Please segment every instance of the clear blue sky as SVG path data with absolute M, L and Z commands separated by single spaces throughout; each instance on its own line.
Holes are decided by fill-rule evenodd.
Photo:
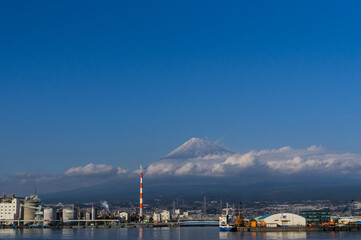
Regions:
M 319 145 L 331 150 L 360 153 L 361 139 L 361 22 L 359 1 L 0 1 L 0 158 L 2 175 L 20 172 L 59 173 L 73 166 L 81 166 L 90 162 L 102 163 L 134 169 L 140 161 L 147 164 L 158 159 L 191 137 L 206 137 L 213 141 L 218 141 L 236 152 L 247 152 L 252 149 L 277 148 L 288 145 L 295 148 Z

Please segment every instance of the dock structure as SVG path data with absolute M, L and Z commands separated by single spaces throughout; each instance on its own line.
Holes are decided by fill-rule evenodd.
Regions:
M 318 226 L 306 227 L 302 226 L 298 227 L 249 227 L 239 227 L 238 226 L 237 231 L 242 232 L 328 232 L 335 231 L 333 232 L 350 231 L 361 231 L 361 224 L 346 224 L 348 225 L 338 226 Z
M 121 223 L 117 220 L 111 219 L 99 219 L 94 221 L 90 220 L 73 220 L 73 222 L 77 224 L 72 225 L 61 223 L 59 220 L 59 224 L 52 225 L 26 226 L 24 225 L 0 226 L 0 229 L 7 229 L 32 228 L 36 229 L 40 228 L 61 229 L 67 229 L 71 228 L 75 229 L 82 228 L 150 228 L 173 227 L 189 227 L 191 226 L 196 227 L 209 226 L 218 227 L 214 221 L 207 221 L 203 222 L 199 221 L 181 222 L 173 222 L 154 224 L 156 223 Z M 361 224 L 349 224 L 341 226 L 323 226 L 301 227 L 291 227 L 293 226 L 285 227 L 238 227 L 236 231 L 243 232 L 346 232 L 361 231 Z

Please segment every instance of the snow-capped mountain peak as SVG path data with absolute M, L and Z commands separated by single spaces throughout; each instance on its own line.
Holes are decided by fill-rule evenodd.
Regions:
M 208 155 L 231 153 L 231 152 L 213 143 L 206 139 L 198 138 L 192 138 L 186 142 L 182 145 L 161 159 L 185 159 L 201 157 Z

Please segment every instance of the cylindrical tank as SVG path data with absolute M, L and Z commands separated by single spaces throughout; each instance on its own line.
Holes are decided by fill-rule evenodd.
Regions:
M 33 223 L 31 221 L 35 219 L 35 212 L 36 210 L 32 208 L 27 208 L 30 207 L 34 207 L 34 208 L 38 206 L 38 203 L 32 202 L 25 202 L 24 205 L 23 210 L 24 214 L 24 218 L 23 218 L 25 222 L 23 223 L 25 224 L 29 224 Z
M 251 221 L 251 227 L 257 227 L 257 222 L 255 221 Z
M 44 211 L 44 224 L 52 224 L 54 222 L 55 218 L 55 216 L 53 208 L 45 208 Z
M 266 222 L 262 221 L 261 223 L 261 227 L 266 227 Z

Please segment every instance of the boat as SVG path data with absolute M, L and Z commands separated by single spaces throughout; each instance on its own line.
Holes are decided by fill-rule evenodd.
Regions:
M 219 217 L 219 230 L 222 231 L 230 232 L 233 231 L 237 231 L 236 221 L 235 220 L 234 216 L 229 214 L 229 213 L 228 202 L 227 205 L 226 210 L 224 215 L 223 213 L 221 217 Z

